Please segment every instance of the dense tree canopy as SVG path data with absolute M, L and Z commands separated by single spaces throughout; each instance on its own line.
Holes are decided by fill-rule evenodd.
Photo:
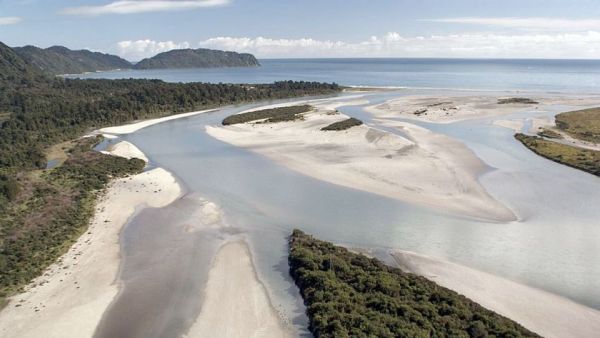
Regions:
M 538 337 L 534 334 L 520 325 L 487 309 L 468 299 L 427 279 L 388 266 L 379 261 L 314 238 L 295 229 L 290 239 L 290 251 L 289 258 L 290 272 L 300 290 L 305 302 L 310 323 L 310 329 L 316 337 L 493 337 Z

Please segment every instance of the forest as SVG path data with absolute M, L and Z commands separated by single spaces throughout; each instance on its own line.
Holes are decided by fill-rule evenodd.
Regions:
M 539 337 L 535 333 L 531 332 L 515 322 L 486 309 L 462 295 L 440 286 L 429 280 L 386 265 L 380 261 L 315 238 L 298 230 L 294 230 L 289 241 L 289 263 L 290 273 L 299 289 L 306 306 L 310 324 L 309 328 L 315 337 L 470 337 Z

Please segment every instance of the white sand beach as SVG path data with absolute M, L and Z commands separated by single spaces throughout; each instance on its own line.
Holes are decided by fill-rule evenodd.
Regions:
M 583 337 L 596 337 L 600 331 L 600 311 L 581 305 L 563 297 L 537 289 L 500 277 L 452 263 L 439 260 L 410 252 L 396 251 L 391 253 L 400 268 L 406 271 L 421 275 L 443 286 L 460 293 L 483 306 L 518 322 L 527 328 L 545 337 L 554 338 Z
M 118 292 L 119 287 L 116 279 L 120 262 L 120 253 L 119 235 L 122 228 L 138 208 L 145 207 L 164 207 L 180 197 L 181 189 L 175 178 L 164 169 L 158 168 L 137 175 L 113 181 L 100 198 L 96 208 L 96 213 L 86 233 L 82 235 L 66 254 L 29 285 L 24 293 L 11 297 L 10 302 L 0 313 L 0 337 L 44 337 L 68 338 L 91 337 L 104 312 Z M 139 154 L 132 145 L 127 147 L 132 153 Z
M 366 191 L 451 213 L 479 219 L 503 222 L 517 220 L 513 212 L 490 196 L 478 181 L 478 177 L 486 168 L 485 164 L 471 151 L 462 144 L 450 138 L 407 123 L 393 122 L 395 127 L 400 128 L 408 135 L 409 139 L 364 125 L 341 131 L 320 131 L 322 127 L 348 118 L 334 109 L 342 103 L 335 100 L 313 104 L 317 109 L 304 115 L 304 119 L 291 122 L 260 124 L 253 123 L 239 124 L 223 127 L 207 127 L 208 134 L 222 141 L 254 151 L 304 174 L 332 183 Z
M 200 315 L 187 333 L 186 337 L 226 337 L 230 338 L 263 337 L 292 337 L 291 332 L 283 324 L 270 302 L 265 288 L 258 279 L 256 273 L 249 250 L 245 243 L 241 240 L 227 243 L 221 247 L 215 258 L 209 274 L 209 278 L 205 292 L 205 300 Z
M 172 115 L 160 118 L 145 120 L 138 122 L 133 123 L 119 126 L 109 127 L 103 128 L 97 131 L 97 133 L 104 134 L 113 134 L 117 135 L 128 134 L 132 133 L 144 128 L 160 123 L 176 119 L 188 117 L 208 112 L 215 111 L 215 109 L 209 109 L 200 111 L 185 113 Z

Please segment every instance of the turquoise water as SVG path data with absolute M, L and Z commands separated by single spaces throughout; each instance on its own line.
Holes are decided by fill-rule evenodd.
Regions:
M 484 60 L 462 59 L 281 59 L 277 60 L 261 60 L 262 67 L 244 68 L 191 69 L 155 70 L 131 70 L 84 74 L 76 77 L 89 78 L 157 78 L 170 82 L 255 83 L 267 83 L 283 80 L 296 80 L 334 82 L 344 85 L 379 86 L 391 86 L 417 88 L 433 88 L 495 90 L 526 90 L 556 92 L 600 93 L 600 61 L 592 60 Z

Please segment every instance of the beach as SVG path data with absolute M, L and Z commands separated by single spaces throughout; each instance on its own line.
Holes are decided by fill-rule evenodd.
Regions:
M 208 134 L 222 141 L 254 151 L 303 174 L 332 183 L 381 195 L 457 215 L 500 222 L 514 221 L 518 218 L 510 209 L 490 196 L 478 181 L 478 176 L 489 168 L 471 151 L 459 142 L 445 136 L 408 123 L 390 121 L 389 125 L 402 130 L 408 137 L 364 125 L 341 131 L 321 131 L 322 127 L 349 117 L 335 110 L 338 106 L 357 103 L 329 100 L 330 101 L 311 103 L 316 109 L 303 115 L 303 120 L 271 124 L 247 123 L 223 127 L 209 126 L 205 128 Z
M 139 174 L 113 181 L 99 199 L 96 208 L 96 212 L 88 229 L 66 253 L 28 286 L 25 292 L 11 297 L 10 302 L 0 313 L 0 337 L 91 337 L 103 314 L 119 291 L 119 286 L 117 277 L 120 261 L 120 232 L 129 219 L 141 208 L 148 207 L 159 208 L 168 205 L 181 195 L 181 189 L 175 178 L 167 171 L 159 167 Z M 129 155 L 124 151 L 119 154 L 131 156 L 140 152 L 134 146 L 116 147 L 130 150 Z
M 595 337 L 600 330 L 600 311 L 582 305 L 562 297 L 490 274 L 449 262 L 406 251 L 395 251 L 390 253 L 399 267 L 408 272 L 424 276 L 440 285 L 455 291 L 467 297 L 483 306 L 515 321 L 529 329 L 545 337 L 561 338 L 566 337 Z

